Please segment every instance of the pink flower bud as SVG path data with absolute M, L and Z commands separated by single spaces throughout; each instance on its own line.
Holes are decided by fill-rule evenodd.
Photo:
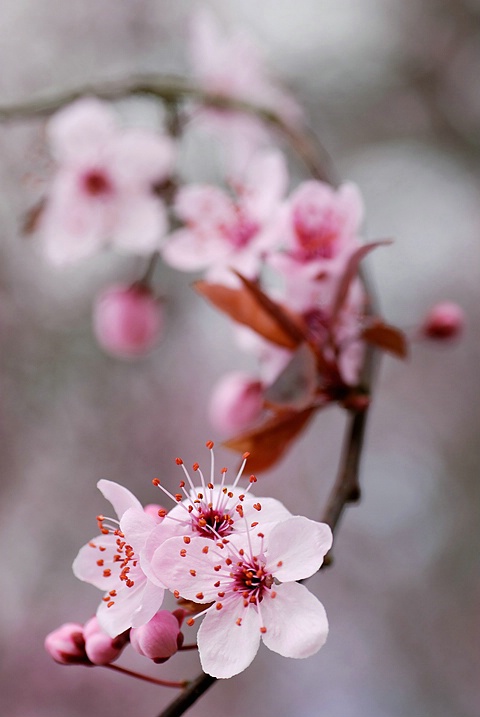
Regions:
M 85 642 L 85 650 L 88 657 L 91 662 L 96 665 L 105 665 L 109 664 L 118 658 L 128 641 L 127 632 L 112 639 L 109 635 L 106 634 L 100 626 L 96 617 L 92 617 L 85 625 L 83 631 Z
M 464 312 L 458 305 L 452 302 L 445 301 L 437 304 L 429 311 L 424 321 L 421 330 L 424 337 L 436 340 L 445 340 L 457 338 L 463 330 L 465 322 Z
M 160 336 L 163 326 L 163 315 L 159 302 L 147 288 L 136 285 L 129 287 L 117 286 L 110 287 L 98 296 L 95 302 L 93 316 L 93 326 L 95 335 L 101 347 L 108 353 L 116 357 L 127 358 L 142 356 L 154 347 Z
M 132 646 L 138 653 L 147 657 L 158 663 L 163 662 L 176 653 L 178 649 L 183 643 L 183 635 L 180 631 L 179 626 L 179 621 L 175 615 L 168 611 L 164 610 L 160 610 L 149 622 L 142 626 L 137 628 L 132 628 L 130 632 L 130 639 Z
M 144 508 L 144 512 L 154 518 L 156 522 L 161 523 L 168 511 L 159 504 L 151 504 L 147 504 Z
M 46 650 L 57 663 L 64 664 L 91 664 L 85 650 L 85 642 L 83 634 L 83 626 L 77 623 L 65 623 L 58 628 L 47 635 L 44 644 Z
M 261 382 L 242 372 L 233 372 L 226 375 L 217 383 L 210 401 L 209 413 L 210 421 L 215 429 L 227 434 L 240 431 L 251 425 L 260 415 L 263 408 L 263 387 Z

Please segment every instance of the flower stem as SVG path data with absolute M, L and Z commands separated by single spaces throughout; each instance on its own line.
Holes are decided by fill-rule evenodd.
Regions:
M 186 688 L 190 685 L 190 681 L 184 681 L 178 682 L 158 679 L 139 673 L 137 673 L 121 666 L 113 664 L 103 665 L 110 669 L 153 684 L 180 689 Z

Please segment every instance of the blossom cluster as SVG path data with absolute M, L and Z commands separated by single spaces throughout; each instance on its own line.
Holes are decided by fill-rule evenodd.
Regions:
M 199 655 L 204 672 L 219 678 L 228 678 L 244 670 L 255 657 L 261 640 L 272 650 L 286 657 L 305 658 L 321 649 L 327 637 L 328 625 L 324 608 L 317 598 L 298 582 L 318 571 L 333 541 L 329 525 L 291 514 L 276 498 L 254 496 L 251 489 L 257 479 L 251 475 L 245 488 L 240 485 L 247 455 L 232 483 L 226 481 L 227 469 L 221 469 L 219 481 L 215 482 L 213 444 L 208 442 L 211 458 L 210 476 L 204 476 L 198 464 L 193 465 L 194 477 L 198 477 L 197 486 L 180 458 L 175 460 L 185 473 L 177 494 L 170 494 L 157 478 L 152 482 L 176 503 L 171 510 L 151 505 L 144 508 L 131 492 L 117 483 L 101 479 L 98 487 L 114 508 L 118 518 L 97 517 L 100 533 L 81 549 L 73 565 L 75 575 L 105 592 L 94 619 L 84 627 L 71 622 L 48 635 L 46 648 L 57 661 L 65 663 L 106 664 L 116 659 L 129 639 L 135 651 L 158 662 L 170 657 L 184 643 L 180 627 L 184 618 L 190 627 L 200 616 L 204 618 L 197 635 Z M 166 590 L 181 602 L 173 614 L 161 609 Z

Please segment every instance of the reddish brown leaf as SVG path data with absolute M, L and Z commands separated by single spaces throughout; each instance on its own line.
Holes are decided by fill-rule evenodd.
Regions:
M 244 283 L 244 287 L 240 289 L 234 289 L 221 285 L 200 281 L 193 284 L 196 290 L 218 308 L 226 313 L 234 320 L 249 327 L 271 342 L 288 349 L 295 349 L 304 339 L 303 335 L 286 313 L 281 306 L 272 301 L 264 294 L 250 282 L 240 277 Z
M 382 320 L 378 320 L 363 330 L 362 337 L 365 341 L 374 345 L 381 349 L 392 353 L 400 358 L 406 358 L 408 354 L 408 344 L 404 333 L 400 330 L 393 326 L 386 324 Z
M 346 268 L 341 278 L 332 306 L 332 318 L 334 321 L 342 308 L 348 294 L 352 282 L 358 274 L 360 262 L 370 252 L 377 247 L 392 244 L 391 240 L 380 240 L 362 246 L 352 254 L 347 263 Z
M 310 407 L 301 411 L 285 411 L 268 420 L 261 426 L 256 429 L 224 442 L 224 446 L 240 453 L 250 452 L 250 456 L 248 460 L 248 470 L 254 473 L 263 471 L 273 466 L 284 454 L 293 440 L 305 427 L 316 411 L 318 407 Z

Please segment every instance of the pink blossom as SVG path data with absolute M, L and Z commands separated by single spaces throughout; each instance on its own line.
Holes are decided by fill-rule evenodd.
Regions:
M 232 372 L 225 375 L 215 386 L 210 402 L 209 413 L 210 420 L 214 428 L 225 434 L 234 433 L 243 430 L 252 424 L 261 414 L 264 404 L 262 383 L 258 379 L 243 372 Z
M 284 273 L 293 274 L 296 270 L 305 271 L 304 265 L 309 265 L 311 279 L 322 270 L 341 272 L 350 252 L 359 247 L 358 234 L 363 215 L 363 202 L 358 189 L 353 183 L 342 184 L 337 190 L 326 183 L 316 180 L 309 180 L 300 184 L 291 196 L 287 203 L 288 218 L 285 239 L 286 254 L 282 257 L 275 257 L 276 265 L 281 269 L 283 261 Z
M 141 555 L 148 537 L 157 524 L 156 520 L 145 512 L 140 503 L 129 490 L 111 481 L 101 480 L 97 485 L 105 497 L 112 503 L 119 520 L 99 516 L 98 520 L 101 534 L 82 547 L 73 564 L 73 570 L 76 577 L 92 584 L 105 593 L 97 611 L 97 617 L 100 625 L 110 637 L 116 637 L 131 627 L 137 627 L 149 621 L 161 606 L 164 594 L 164 588 L 161 582 L 149 573 L 147 578 L 148 565 L 144 565 Z
M 106 633 L 100 625 L 97 618 L 93 617 L 84 625 L 83 632 L 85 643 L 85 650 L 90 662 L 96 665 L 106 665 L 111 663 L 118 658 L 128 642 L 128 633 L 126 632 L 113 638 Z
M 286 188 L 287 178 L 286 166 L 283 156 L 278 152 L 259 152 L 248 166 L 244 175 L 230 179 L 232 195 L 212 185 L 192 185 L 183 187 L 176 196 L 175 211 L 185 226 L 172 234 L 163 249 L 163 256 L 166 262 L 178 269 L 186 271 L 207 270 L 207 280 L 237 285 L 237 280 L 230 270 L 234 269 L 250 278 L 255 278 L 259 272 L 260 264 L 267 251 L 272 251 L 278 246 L 282 231 L 282 219 L 280 209 L 280 201 Z
M 279 523 L 266 535 L 257 529 L 236 534 L 218 543 L 200 538 L 185 546 L 180 538 L 172 538 L 159 547 L 154 557 L 152 567 L 162 574 L 169 587 L 187 599 L 210 604 L 197 617 L 204 614 L 205 618 L 198 632 L 199 654 L 204 671 L 218 678 L 228 678 L 244 670 L 253 660 L 262 638 L 267 647 L 283 656 L 301 658 L 311 656 L 321 648 L 327 638 L 328 624 L 324 608 L 314 595 L 296 581 L 309 577 L 319 569 L 332 543 L 332 535 L 329 526 L 298 516 L 293 516 Z
M 54 115 L 48 124 L 47 131 L 57 166 L 57 171 L 50 190 L 40 227 L 46 256 L 55 264 L 61 265 L 87 257 L 107 245 L 123 251 L 145 254 L 159 248 L 167 226 L 166 212 L 162 201 L 154 195 L 154 187 L 166 179 L 172 168 L 174 153 L 172 140 L 165 136 L 160 136 L 143 129 L 123 129 L 118 126 L 114 115 L 107 104 L 94 98 L 79 99 Z
M 107 353 L 120 358 L 131 358 L 144 355 L 154 347 L 158 341 L 162 331 L 163 323 L 163 315 L 161 305 L 148 288 L 138 285 L 128 287 L 122 286 L 109 287 L 96 298 L 93 315 L 93 324 L 95 335 L 100 345 Z
M 131 629 L 130 638 L 132 646 L 139 654 L 147 657 L 158 663 L 163 662 L 176 653 L 178 649 L 183 643 L 183 635 L 180 631 L 179 621 L 174 614 L 166 610 L 160 610 L 149 622 L 140 627 Z
M 55 661 L 61 664 L 91 664 L 85 650 L 85 642 L 83 634 L 83 626 L 77 623 L 65 623 L 55 630 L 51 632 L 46 636 L 44 644 L 46 650 Z
M 216 481 L 213 447 L 213 442 L 207 442 L 211 458 L 210 475 L 205 477 L 197 462 L 193 467 L 194 474 L 199 477 L 199 486 L 195 484 L 182 459 L 176 458 L 177 465 L 182 468 L 186 481 L 182 480 L 179 486 L 179 492 L 173 495 L 156 479 L 152 482 L 176 503 L 175 507 L 168 512 L 164 511 L 164 519 L 149 536 L 143 554 L 144 565 L 148 564 L 158 580 L 162 580 L 161 575 L 151 567 L 151 562 L 155 552 L 166 539 L 175 536 L 181 536 L 185 545 L 200 537 L 212 540 L 222 540 L 238 531 L 245 532 L 245 521 L 259 525 L 267 532 L 279 521 L 292 515 L 279 500 L 267 497 L 259 499 L 251 493 L 251 488 L 256 482 L 255 476 L 250 476 L 247 488 L 243 488 L 239 485 L 249 454 L 244 454 L 242 463 L 232 483 L 227 483 L 227 468 L 221 468 L 220 482 Z
M 421 330 L 424 337 L 435 340 L 448 340 L 457 338 L 463 331 L 465 323 L 465 316 L 462 308 L 453 302 L 445 301 L 437 304 L 431 308 L 424 320 Z

